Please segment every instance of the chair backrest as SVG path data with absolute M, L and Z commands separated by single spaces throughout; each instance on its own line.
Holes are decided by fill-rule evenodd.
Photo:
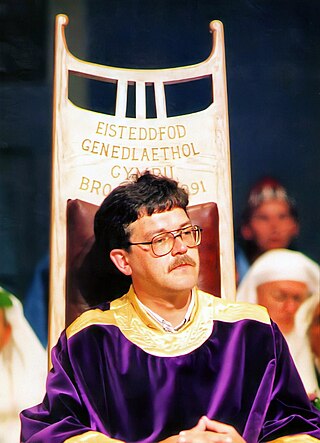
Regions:
M 67 248 L 66 241 L 66 209 L 68 199 L 79 199 L 98 206 L 107 194 L 116 186 L 138 172 L 147 169 L 176 179 L 189 190 L 191 206 L 212 201 L 217 203 L 220 221 L 219 230 L 221 285 L 221 297 L 235 298 L 235 288 L 230 159 L 226 80 L 223 29 L 221 22 L 215 20 L 209 24 L 213 37 L 212 51 L 207 60 L 195 65 L 166 69 L 125 69 L 94 64 L 77 59 L 68 50 L 64 33 L 68 20 L 66 16 L 58 15 L 56 21 L 53 128 L 52 187 L 49 323 L 49 348 L 55 342 L 65 323 L 66 271 Z M 69 77 L 72 75 L 116 85 L 115 108 L 114 115 L 100 113 L 78 107 L 69 98 Z M 167 117 L 167 91 L 172 85 L 200 80 L 209 79 L 212 102 L 206 109 L 189 114 Z M 154 93 L 156 117 L 148 118 L 146 107 L 146 91 L 149 86 Z M 127 102 L 128 90 L 133 84 L 135 88 L 135 118 L 127 117 Z
M 67 264 L 66 279 L 67 283 L 66 296 L 66 327 L 70 324 L 81 312 L 106 300 L 112 300 L 125 294 L 132 280 L 120 273 L 104 253 L 102 257 L 95 244 L 93 229 L 93 220 L 98 206 L 79 200 L 69 200 L 67 206 Z M 219 227 L 218 212 L 217 204 L 209 202 L 188 207 L 188 213 L 193 223 L 199 225 L 203 230 L 202 241 L 199 247 L 200 263 L 200 271 L 198 283 L 199 288 L 220 297 Z

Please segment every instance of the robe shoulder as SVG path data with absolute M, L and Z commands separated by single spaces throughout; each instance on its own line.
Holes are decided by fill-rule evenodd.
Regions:
M 242 302 L 232 302 L 212 295 L 197 289 L 196 292 L 196 316 L 202 316 L 206 311 L 206 319 L 210 321 L 220 321 L 232 323 L 244 320 L 251 320 L 266 324 L 271 323 L 267 310 L 263 306 Z M 103 309 L 99 308 L 91 309 L 81 314 L 66 330 L 66 336 L 69 338 L 86 328 L 92 325 L 114 326 L 119 327 L 119 319 L 121 319 L 121 323 L 131 319 L 136 313 L 134 312 L 137 307 L 136 303 L 132 302 L 132 293 L 129 293 L 111 302 L 108 309 Z M 150 324 L 147 326 L 155 326 Z
M 211 297 L 213 302 L 214 320 L 219 321 L 234 322 L 244 320 L 252 320 L 267 324 L 272 324 L 267 310 L 264 306 L 245 302 L 235 302 L 210 295 L 201 291 L 198 291 L 200 295 L 203 295 L 207 297 Z

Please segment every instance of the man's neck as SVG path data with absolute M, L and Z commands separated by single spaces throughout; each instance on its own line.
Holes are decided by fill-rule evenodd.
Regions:
M 190 290 L 177 296 L 176 294 L 171 297 L 165 296 L 167 297 L 155 296 L 149 297 L 145 294 L 138 293 L 136 292 L 137 297 L 144 305 L 167 321 L 171 323 L 173 327 L 179 325 L 183 320 L 188 309 L 191 299 L 192 291 Z

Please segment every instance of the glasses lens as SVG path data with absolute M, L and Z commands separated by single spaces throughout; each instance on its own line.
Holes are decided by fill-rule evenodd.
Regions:
M 181 230 L 176 234 L 169 232 L 163 233 L 156 236 L 152 239 L 152 249 L 154 254 L 158 256 L 162 256 L 170 253 L 174 246 L 175 238 L 178 236 L 180 236 L 183 242 L 187 247 L 191 248 L 199 245 L 201 241 L 201 229 L 197 226 L 191 226 Z
M 174 244 L 174 240 L 175 240 L 174 236 L 171 232 L 167 232 L 167 233 L 160 234 L 153 238 L 152 241 L 152 249 L 155 255 L 160 256 L 162 256 L 168 254 L 172 249 Z
M 200 229 L 196 226 L 191 226 L 181 231 L 181 237 L 183 242 L 189 247 L 194 247 L 200 244 Z

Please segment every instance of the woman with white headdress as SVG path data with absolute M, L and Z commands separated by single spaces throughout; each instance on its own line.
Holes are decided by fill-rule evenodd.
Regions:
M 20 440 L 20 423 L 19 414 L 21 410 L 36 403 L 41 402 L 44 396 L 47 367 L 47 360 L 46 353 L 23 314 L 21 302 L 15 297 L 4 289 L 0 287 L 0 443 L 18 443 Z
M 240 284 L 237 293 L 237 301 L 242 301 L 261 304 L 267 308 L 272 319 L 276 322 L 287 341 L 292 356 L 308 394 L 319 393 L 319 387 L 317 381 L 310 344 L 308 337 L 308 330 L 311 319 L 309 313 L 313 311 L 319 300 L 320 274 L 320 266 L 300 252 L 283 249 L 274 249 L 265 253 L 258 258 Z

